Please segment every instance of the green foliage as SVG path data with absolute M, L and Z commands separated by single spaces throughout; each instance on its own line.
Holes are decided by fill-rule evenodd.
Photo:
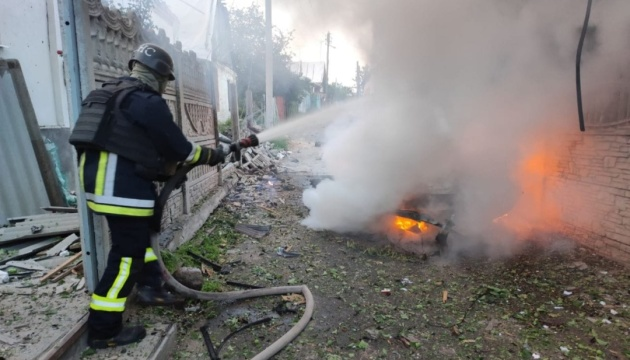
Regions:
M 130 0 L 125 3 L 124 4 L 117 0 L 111 0 L 104 2 L 114 6 L 124 13 L 131 12 L 135 14 L 142 23 L 142 27 L 146 30 L 156 30 L 156 27 L 153 22 L 152 18 L 152 14 L 153 8 L 162 3 L 163 3 L 163 0 Z
M 356 82 L 357 86 L 356 94 L 360 96 L 361 95 L 363 95 L 365 91 L 365 87 L 370 78 L 371 72 L 371 70 L 367 65 L 362 67 L 357 63 L 357 74 L 354 80 Z
M 343 85 L 339 83 L 333 83 L 328 85 L 327 94 L 327 103 L 331 103 L 343 101 L 353 96 L 353 93 L 351 88 Z
M 206 223 L 197 233 L 192 239 L 181 246 L 175 252 L 165 251 L 161 251 L 161 255 L 167 270 L 171 273 L 181 267 L 200 267 L 200 261 L 191 256 L 189 252 L 191 252 L 206 259 L 217 263 L 221 263 L 221 257 L 226 247 L 236 242 L 241 235 L 234 230 L 234 222 L 225 214 L 218 212 L 213 215 L 212 220 Z
M 219 281 L 215 280 L 210 280 L 206 279 L 203 283 L 201 291 L 204 292 L 220 292 L 222 288 L 221 284 Z
M 232 9 L 230 13 L 230 20 L 233 68 L 237 75 L 240 101 L 239 102 L 240 107 L 245 107 L 244 94 L 248 87 L 252 91 L 254 103 L 264 104 L 265 86 L 265 56 L 266 52 L 265 19 L 261 9 L 255 3 L 247 8 L 239 9 Z M 274 96 L 284 96 L 287 107 L 300 102 L 305 95 L 310 91 L 311 84 L 309 80 L 291 72 L 290 67 L 292 55 L 289 50 L 289 46 L 292 39 L 292 33 L 285 34 L 275 27 L 273 34 L 273 64 L 274 86 L 273 90 Z
M 280 138 L 278 139 L 277 139 L 270 141 L 274 148 L 277 149 L 284 150 L 288 150 L 288 139 L 284 138 Z
M 232 137 L 232 121 L 227 121 L 223 122 L 219 122 L 218 124 L 219 128 L 219 133 L 229 137 Z

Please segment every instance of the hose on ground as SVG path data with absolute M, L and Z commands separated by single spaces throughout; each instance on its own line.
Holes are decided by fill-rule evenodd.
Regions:
M 160 226 L 163 208 L 173 190 L 181 185 L 185 181 L 187 173 L 195 167 L 188 165 L 184 165 L 164 185 L 156 202 L 155 209 L 155 214 L 153 220 L 153 231 L 151 235 L 151 246 L 156 255 L 161 268 L 164 281 L 178 293 L 185 297 L 200 300 L 223 301 L 231 301 L 259 297 L 297 293 L 301 293 L 305 299 L 305 311 L 301 318 L 287 333 L 277 340 L 264 350 L 251 359 L 254 360 L 264 360 L 269 359 L 283 349 L 305 329 L 312 316 L 314 309 L 314 300 L 310 291 L 306 285 L 287 286 L 247 290 L 215 293 L 199 291 L 186 287 L 175 279 L 168 271 L 165 266 L 160 252 L 159 239 Z

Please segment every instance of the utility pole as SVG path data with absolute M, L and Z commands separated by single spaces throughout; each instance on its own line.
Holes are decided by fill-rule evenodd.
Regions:
M 265 0 L 266 30 L 266 90 L 265 94 L 266 99 L 265 118 L 265 128 L 267 129 L 271 127 L 273 123 L 273 117 L 275 113 L 275 107 L 273 95 L 273 65 L 272 20 L 272 7 L 271 0 Z
M 326 65 L 324 82 L 323 86 L 324 88 L 324 93 L 326 93 L 327 95 L 328 89 L 328 81 L 330 72 L 329 71 L 329 52 L 331 44 L 331 36 L 330 32 L 328 32 L 326 38 Z
M 360 87 L 361 82 L 361 78 L 359 61 L 357 61 L 356 64 L 356 80 L 355 78 L 356 84 L 356 95 L 358 96 L 362 94 L 360 92 L 361 86 Z

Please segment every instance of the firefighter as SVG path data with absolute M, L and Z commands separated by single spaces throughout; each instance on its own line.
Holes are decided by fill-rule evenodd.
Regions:
M 137 302 L 147 305 L 173 305 L 183 303 L 183 298 L 168 292 L 164 288 L 157 258 L 150 246 L 151 221 L 157 196 L 155 181 L 165 181 L 178 163 L 217 165 L 223 163 L 226 155 L 220 147 L 214 149 L 197 145 L 187 140 L 175 122 L 166 102 L 162 97 L 169 81 L 175 80 L 172 58 L 165 50 L 153 44 L 142 44 L 134 53 L 128 64 L 131 76 L 116 79 L 91 92 L 82 103 L 82 108 L 69 142 L 76 147 L 79 158 L 80 183 L 90 210 L 106 217 L 111 237 L 111 247 L 104 272 L 91 298 L 88 322 L 88 345 L 93 348 L 106 348 L 138 342 L 146 336 L 143 326 L 123 326 L 123 315 L 127 298 L 137 283 Z

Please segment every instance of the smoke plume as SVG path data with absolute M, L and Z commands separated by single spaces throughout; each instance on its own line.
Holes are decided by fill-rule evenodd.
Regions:
M 372 1 L 320 1 L 309 1 L 310 11 L 297 14 L 306 28 L 337 26 L 351 33 L 357 28 L 358 42 L 368 54 L 373 71 L 365 104 L 329 131 L 322 158 L 334 180 L 326 180 L 303 193 L 303 201 L 311 212 L 303 222 L 307 227 L 345 232 L 363 230 L 371 226 L 383 215 L 393 212 L 410 197 L 444 187 L 456 189 L 455 211 L 457 228 L 472 236 L 482 234 L 493 219 L 513 209 L 526 194 L 519 173 L 522 163 L 535 152 L 542 141 L 550 150 L 560 134 L 578 130 L 575 88 L 575 56 L 587 3 L 570 0 L 518 0 L 436 1 L 432 0 Z M 619 69 L 628 57 L 628 45 L 630 2 L 621 0 L 594 1 L 590 22 L 593 31 L 585 45 L 582 67 L 583 93 L 585 97 L 615 80 Z M 304 2 L 286 1 L 285 7 L 297 4 Z M 528 207 L 525 212 L 540 210 Z

